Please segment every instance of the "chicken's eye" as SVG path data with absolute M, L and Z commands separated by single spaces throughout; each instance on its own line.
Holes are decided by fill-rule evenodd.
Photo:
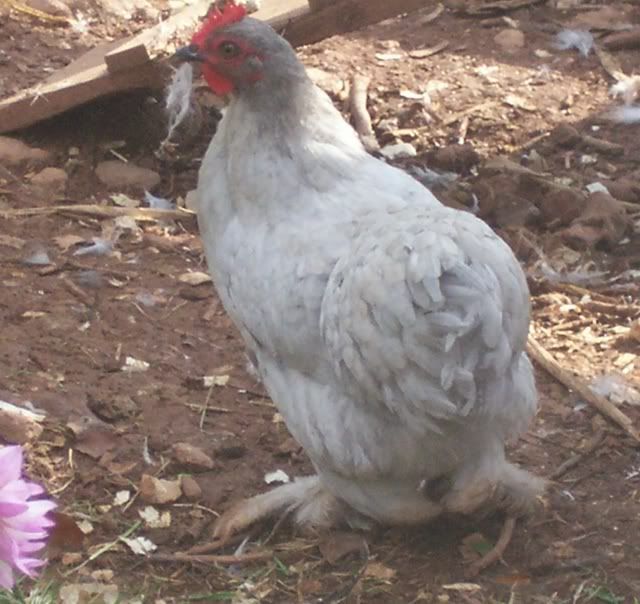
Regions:
M 235 57 L 239 55 L 241 51 L 240 47 L 236 43 L 229 41 L 223 41 L 218 45 L 218 50 L 221 56 L 226 59 L 230 59 Z

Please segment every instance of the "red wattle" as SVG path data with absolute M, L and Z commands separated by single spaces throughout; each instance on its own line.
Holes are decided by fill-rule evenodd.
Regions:
M 211 89 L 215 94 L 220 96 L 228 94 L 233 90 L 233 83 L 227 78 L 221 75 L 208 65 L 204 64 L 202 68 L 202 72 L 205 79 Z

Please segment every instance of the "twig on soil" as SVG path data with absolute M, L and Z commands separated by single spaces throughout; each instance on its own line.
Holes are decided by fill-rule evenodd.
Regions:
M 67 277 L 63 277 L 61 280 L 63 285 L 68 292 L 78 299 L 81 303 L 90 308 L 95 304 L 95 300 L 90 297 L 82 288 L 77 285 Z
M 527 351 L 533 359 L 551 375 L 568 389 L 577 393 L 587 402 L 594 407 L 607 418 L 617 424 L 627 432 L 636 442 L 640 443 L 640 432 L 635 428 L 631 419 L 606 398 L 593 392 L 587 383 L 561 366 L 555 359 L 531 334 L 528 339 Z
M 494 547 L 481 558 L 469 566 L 466 572 L 466 577 L 475 577 L 483 570 L 502 558 L 502 556 L 512 537 L 516 522 L 514 517 L 509 516 L 505 520 L 498 539 Z
M 12 173 L 9 169 L 4 166 L 0 165 L 0 175 L 18 184 L 20 188 L 24 190 L 28 190 L 28 188 L 23 184 L 21 180 Z
M 237 534 L 223 540 L 219 539 L 206 543 L 196 545 L 190 548 L 184 553 L 188 555 L 197 555 L 208 554 L 219 550 L 228 545 L 233 545 L 241 542 L 248 536 L 246 534 Z M 248 534 L 251 538 L 251 533 Z M 218 518 L 219 514 L 217 514 Z
M 590 311 L 612 316 L 616 316 L 626 318 L 635 317 L 640 315 L 640 310 L 637 306 L 631 305 L 612 304 L 593 300 L 584 302 L 580 304 Z
M 559 478 L 576 466 L 586 457 L 595 451 L 603 442 L 605 437 L 605 433 L 603 430 L 599 430 L 590 440 L 583 451 L 581 451 L 573 455 L 554 470 L 549 476 L 550 480 L 555 480 Z
M 214 563 L 227 565 L 247 563 L 271 559 L 274 555 L 274 551 L 262 551 L 258 552 L 251 552 L 239 555 L 211 554 L 200 554 L 202 555 L 182 553 L 180 552 L 173 554 L 154 554 L 149 556 L 149 560 L 159 561 L 180 562 L 204 563 L 209 564 Z
M 202 432 L 203 428 L 208 408 L 209 402 L 211 398 L 215 384 L 212 384 L 208 392 L 201 410 L 201 413 L 199 423 L 199 427 Z
M 358 74 L 353 74 L 349 98 L 350 111 L 353 119 L 355 129 L 367 151 L 375 151 L 380 148 L 373 131 L 371 119 L 367 109 L 367 92 L 371 79 L 366 76 Z
M 42 215 L 59 214 L 68 214 L 84 216 L 88 215 L 98 218 L 114 218 L 122 216 L 127 216 L 139 221 L 156 221 L 164 219 L 195 219 L 195 213 L 185 209 L 175 210 L 161 210 L 150 208 L 135 208 L 104 206 L 93 204 L 67 204 L 63 205 L 2 210 L 0 212 L 0 218 L 15 218 Z
M 62 573 L 62 577 L 66 577 L 81 569 L 91 562 L 99 557 L 103 554 L 117 546 L 122 540 L 128 537 L 140 527 L 142 523 L 141 521 L 137 521 L 123 533 L 114 540 L 105 544 L 93 553 L 79 565 L 67 571 Z
M 442 126 L 447 127 L 462 119 L 471 114 L 475 113 L 480 110 L 487 108 L 496 104 L 496 102 L 492 100 L 488 101 L 485 101 L 458 112 L 457 112 L 443 121 Z

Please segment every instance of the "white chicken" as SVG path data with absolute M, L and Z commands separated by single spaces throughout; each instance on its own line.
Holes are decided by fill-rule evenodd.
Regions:
M 293 436 L 303 446 L 318 473 L 238 503 L 220 518 L 215 531 L 222 539 L 267 516 L 291 510 L 300 525 L 316 528 L 344 524 L 361 527 L 376 523 L 397 525 L 423 523 L 445 512 L 469 513 L 492 505 L 515 514 L 529 510 L 544 482 L 505 460 L 504 441 L 523 432 L 535 412 L 537 400 L 531 363 L 524 351 L 529 323 L 529 294 L 524 274 L 510 249 L 481 219 L 446 207 L 412 177 L 370 155 L 326 95 L 311 82 L 291 46 L 268 25 L 246 16 L 243 8 L 229 3 L 223 11 L 214 10 L 179 57 L 200 62 L 204 76 L 214 93 L 230 95 L 230 103 L 203 160 L 199 176 L 199 224 L 209 268 L 221 300 L 239 330 L 268 391 Z

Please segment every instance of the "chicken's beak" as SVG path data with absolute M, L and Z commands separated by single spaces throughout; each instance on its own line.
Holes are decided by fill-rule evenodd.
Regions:
M 190 62 L 202 62 L 204 59 L 200 52 L 198 45 L 194 44 L 189 45 L 181 48 L 176 51 L 172 58 L 173 59 Z

